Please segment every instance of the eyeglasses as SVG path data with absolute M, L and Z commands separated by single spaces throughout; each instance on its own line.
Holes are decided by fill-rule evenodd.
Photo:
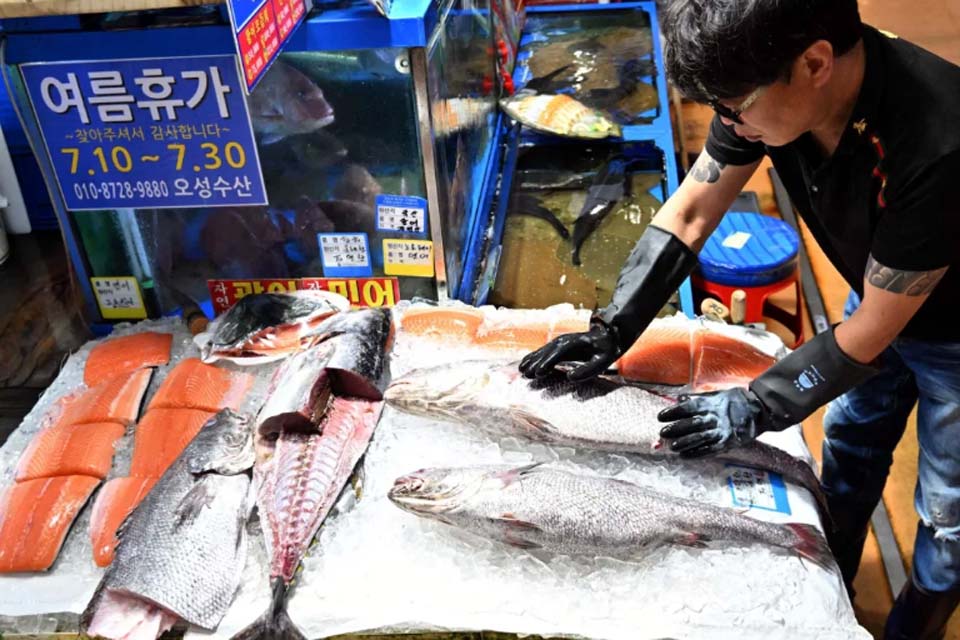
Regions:
M 704 95 L 708 96 L 707 102 L 712 109 L 720 116 L 741 125 L 745 123 L 741 120 L 741 114 L 753 104 L 758 99 L 765 89 L 765 86 L 760 86 L 750 93 L 740 104 L 736 109 L 732 109 L 724 105 L 716 98 L 711 98 L 709 93 L 699 81 L 697 83 L 699 88 Z

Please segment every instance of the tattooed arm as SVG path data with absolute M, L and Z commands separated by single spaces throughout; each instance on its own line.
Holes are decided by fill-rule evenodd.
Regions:
M 897 270 L 883 265 L 870 256 L 864 279 L 864 295 L 860 307 L 848 320 L 837 327 L 836 334 L 837 343 L 846 354 L 860 362 L 870 362 L 884 350 L 902 330 L 931 293 L 947 271 L 947 267 L 926 271 Z
M 704 149 L 677 191 L 668 200 L 653 219 L 653 224 L 671 232 L 695 251 L 699 251 L 706 240 L 719 223 L 723 216 L 754 172 L 759 162 L 743 165 L 726 165 L 717 161 Z

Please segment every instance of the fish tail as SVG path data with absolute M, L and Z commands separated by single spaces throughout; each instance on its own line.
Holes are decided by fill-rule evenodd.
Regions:
M 826 540 L 817 528 L 811 525 L 795 523 L 785 525 L 794 535 L 796 539 L 792 546 L 793 550 L 802 557 L 811 561 L 828 571 L 834 571 L 833 557 Z
M 286 610 L 285 605 L 287 586 L 281 577 L 273 581 L 273 599 L 270 609 L 262 616 L 253 623 L 232 637 L 231 640 L 307 640 L 290 618 Z

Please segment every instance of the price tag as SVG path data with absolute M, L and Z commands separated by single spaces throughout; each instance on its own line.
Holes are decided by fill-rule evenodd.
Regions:
M 791 513 L 786 487 L 780 475 L 763 470 L 731 465 L 726 465 L 729 471 L 728 480 L 733 506 L 759 509 L 778 512 L 790 515 Z
M 104 319 L 112 320 L 129 319 L 144 319 L 147 315 L 137 279 L 133 277 L 92 277 L 91 282 L 101 314 Z
M 318 240 L 320 247 L 323 270 L 326 277 L 357 277 L 372 276 L 372 271 L 367 233 L 319 233 Z
M 421 277 L 434 277 L 434 262 L 432 241 L 426 240 L 383 239 L 384 271 L 387 275 Z
M 426 219 L 427 201 L 422 198 L 410 196 L 380 195 L 376 197 L 377 221 L 377 231 L 391 231 L 407 233 L 422 237 L 426 236 L 427 228 Z

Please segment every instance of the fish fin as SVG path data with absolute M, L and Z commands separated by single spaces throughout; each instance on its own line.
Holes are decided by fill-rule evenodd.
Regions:
M 291 620 L 285 608 L 286 593 L 288 588 L 281 578 L 276 578 L 273 583 L 273 595 L 270 609 L 253 623 L 233 636 L 230 640 L 306 640 L 306 638 Z
M 534 533 L 538 533 L 542 531 L 540 527 L 532 523 L 515 518 L 512 514 L 502 514 L 500 520 L 508 525 L 505 534 L 505 541 L 512 546 L 525 549 L 538 549 L 543 547 L 539 544 L 526 538 L 527 534 Z
M 796 535 L 797 541 L 792 545 L 792 549 L 802 558 L 806 558 L 826 570 L 835 573 L 838 569 L 832 560 L 833 557 L 826 540 L 817 528 L 811 525 L 795 523 L 789 523 L 784 526 Z
M 527 465 L 507 470 L 499 474 L 499 478 L 503 481 L 505 487 L 510 484 L 531 473 L 531 472 L 542 464 L 538 462 Z M 506 518 L 509 514 L 505 514 Z
M 183 497 L 175 508 L 174 513 L 175 520 L 173 525 L 177 528 L 191 524 L 199 514 L 202 508 L 207 507 L 211 504 L 214 498 L 215 494 L 208 485 L 208 476 L 204 476 L 196 483 L 191 488 Z
M 675 544 L 692 548 L 707 548 L 707 543 L 710 539 L 709 537 L 703 534 L 699 534 L 694 532 L 688 532 L 681 535 L 673 540 Z
M 508 413 L 512 420 L 514 425 L 523 430 L 527 436 L 537 440 L 543 441 L 550 440 L 557 432 L 556 427 L 547 421 L 518 406 L 509 406 Z
M 280 140 L 284 139 L 284 135 L 277 133 L 266 134 L 260 141 L 262 145 L 270 145 L 280 141 Z

